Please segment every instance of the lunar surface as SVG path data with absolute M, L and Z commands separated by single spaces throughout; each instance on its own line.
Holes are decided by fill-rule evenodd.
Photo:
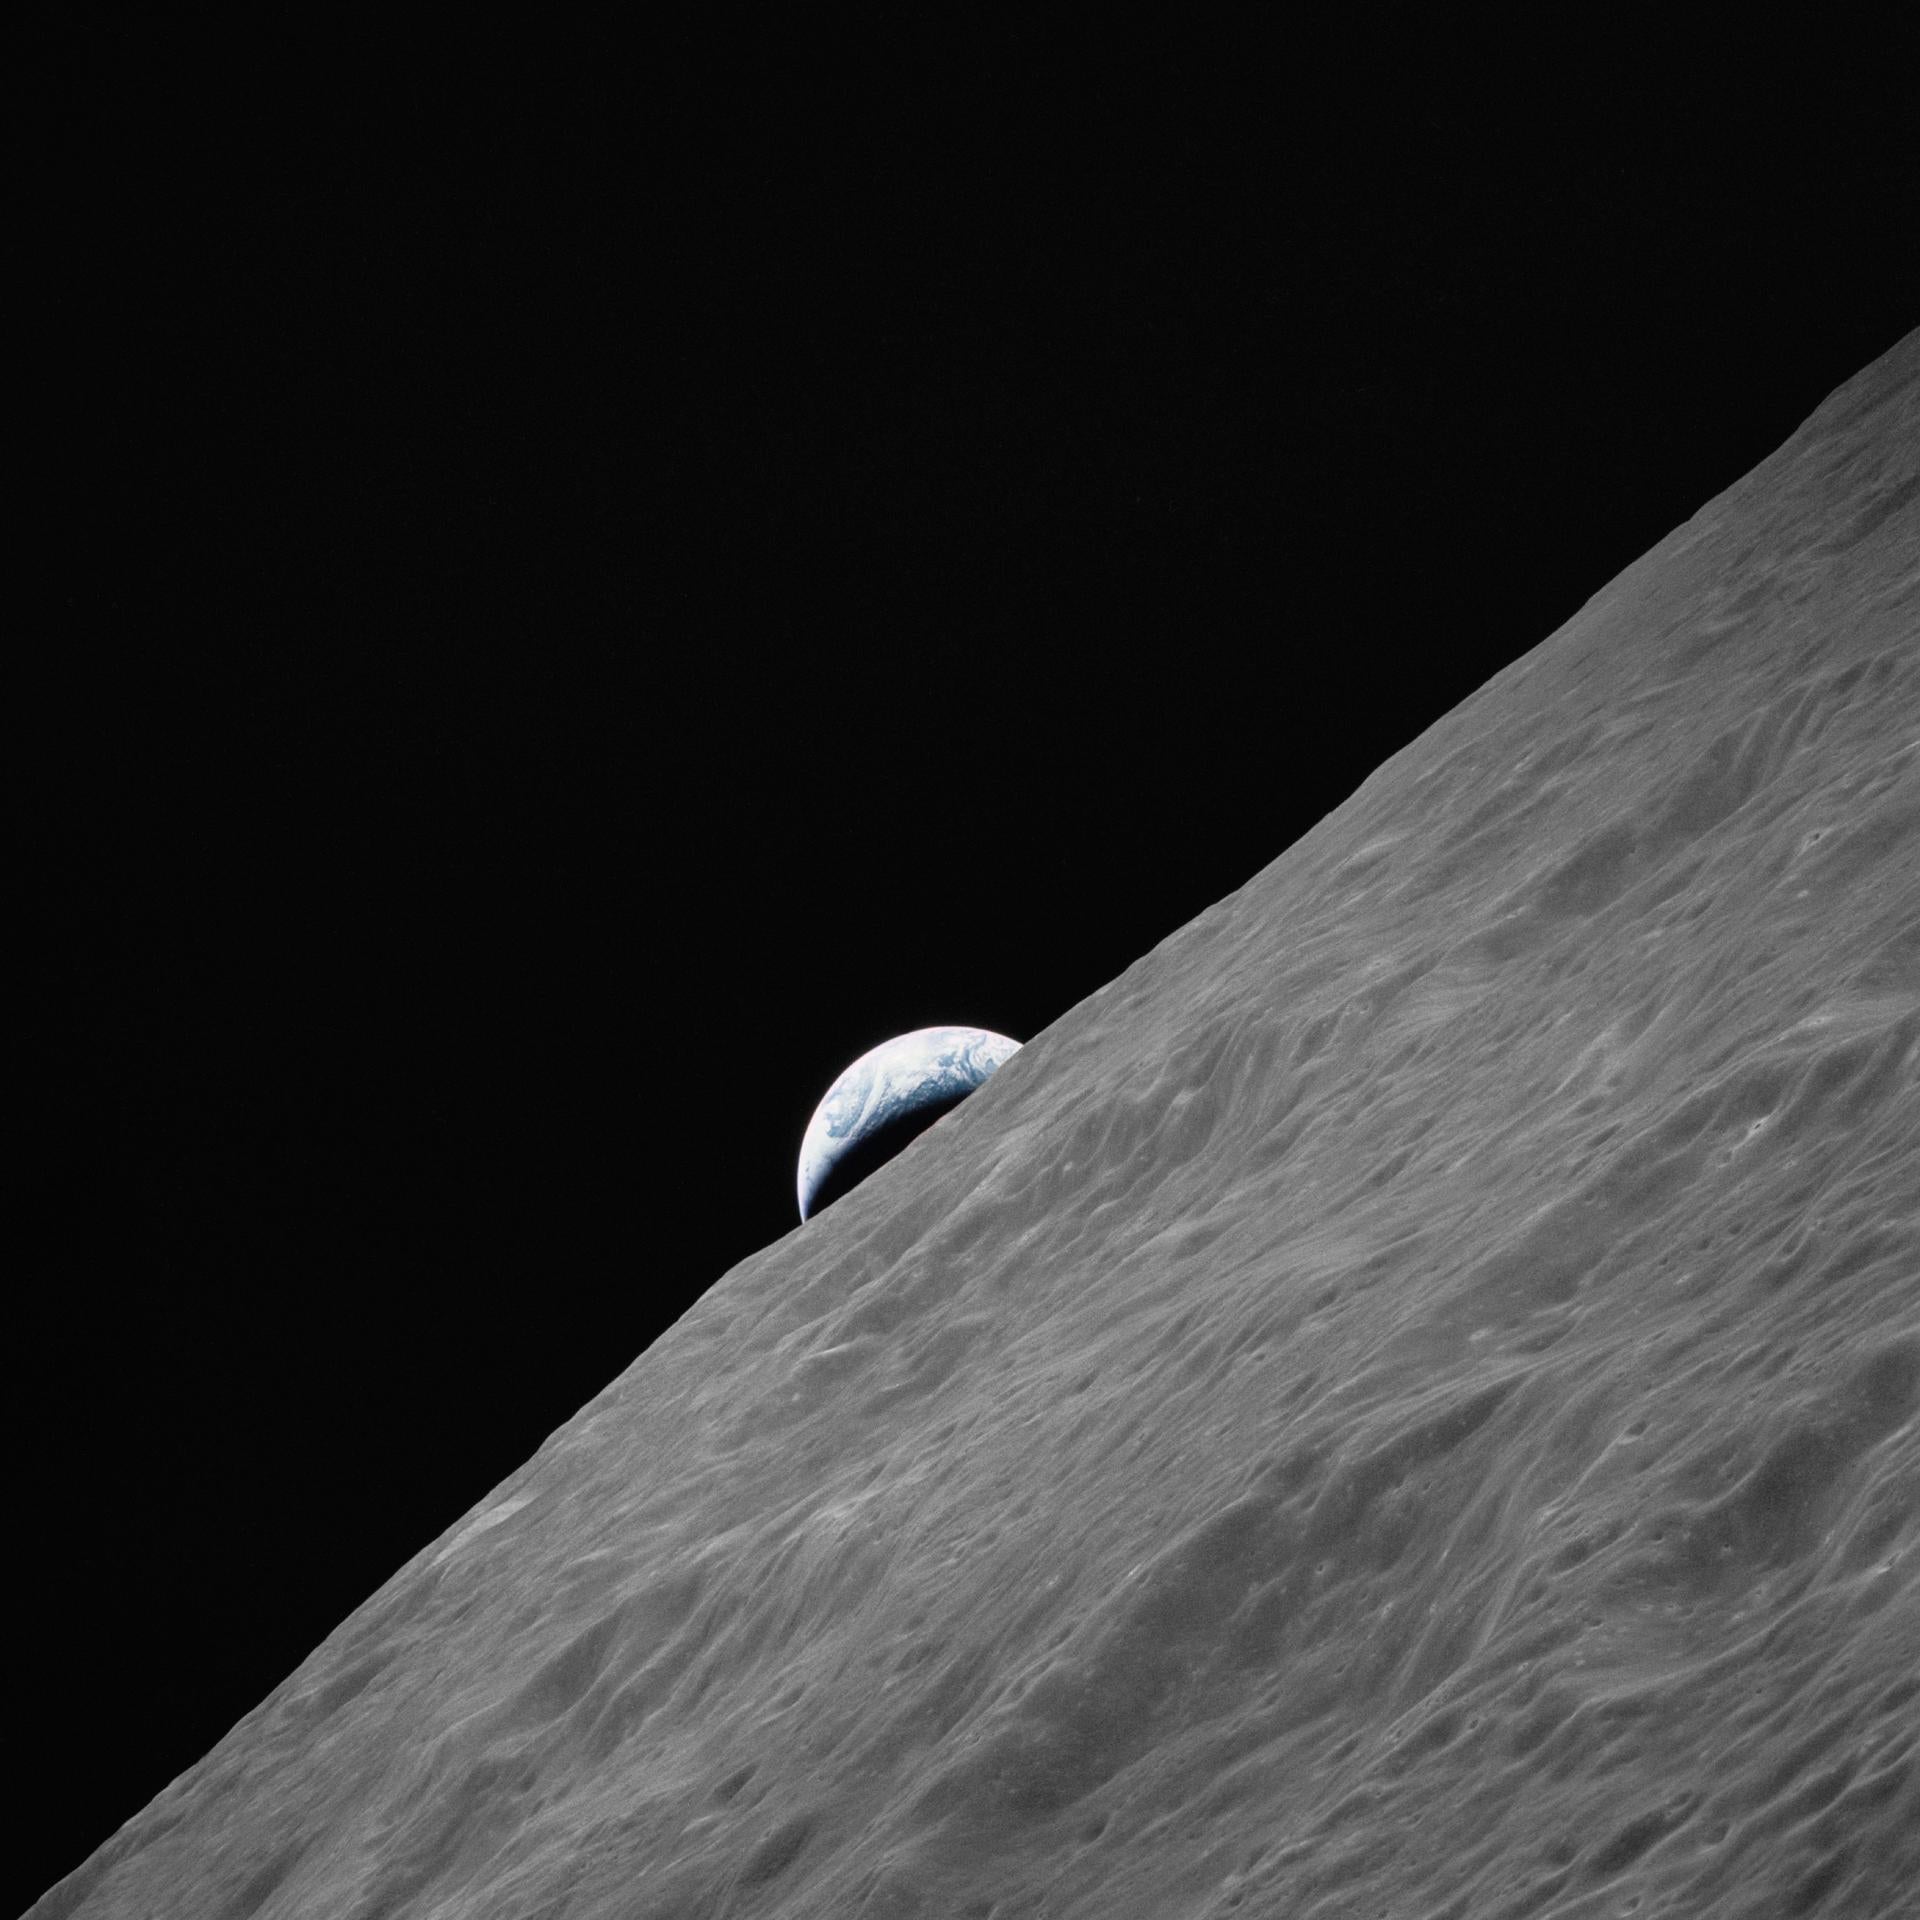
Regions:
M 1920 333 L 1836 391 L 1787 444 L 1595 594 L 1568 623 L 1410 744 L 1272 864 L 1043 1031 L 903 1157 L 734 1270 L 457 1526 L 425 1546 L 209 1753 L 40 1901 L 34 1914 L 241 1920 L 718 1920 L 718 1916 L 1316 1916 L 1885 1915 L 1911 1913 L 1920 1863 Z
M 803 1136 L 796 1179 L 800 1217 L 803 1221 L 876 1170 L 935 1120 L 977 1090 L 1018 1048 L 1018 1042 L 982 1029 L 950 1026 L 920 1029 L 888 1041 L 864 1053 L 836 1079 L 813 1114 Z

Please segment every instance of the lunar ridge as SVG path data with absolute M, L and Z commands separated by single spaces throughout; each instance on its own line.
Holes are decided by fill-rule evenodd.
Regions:
M 1786 444 L 1604 586 L 1568 622 L 1411 742 L 1280 857 L 1037 1035 L 909 1152 L 734 1269 L 456 1526 L 423 1547 L 214 1748 L 32 1908 L 36 1918 L 611 1920 L 824 1916 L 1896 1915 L 1920 1876 L 1920 624 L 1920 331 L 1837 389 Z

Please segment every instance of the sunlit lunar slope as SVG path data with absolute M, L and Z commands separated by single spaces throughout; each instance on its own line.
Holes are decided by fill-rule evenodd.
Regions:
M 1789 444 L 1609 584 L 1562 629 L 1430 729 L 1277 861 L 1033 1040 L 984 1089 L 828 1213 L 737 1267 L 468 1518 L 406 1565 L 256 1710 L 34 1911 L 147 1916 L 1093 1916 L 1911 1913 L 1920 1859 L 1920 333 L 1836 392 Z

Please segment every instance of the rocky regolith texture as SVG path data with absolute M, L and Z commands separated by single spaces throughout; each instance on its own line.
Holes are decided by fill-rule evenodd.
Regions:
M 1841 388 L 1785 447 L 1607 586 L 1569 623 L 1406 748 L 1277 861 L 1035 1038 L 982 1090 L 831 1211 L 736 1268 L 461 1525 L 420 1552 L 211 1752 L 33 1910 L 202 1920 L 990 1915 L 1894 1915 L 1920 1873 L 1920 524 L 1920 333 Z M 1307 717 L 1275 708 L 1275 759 Z

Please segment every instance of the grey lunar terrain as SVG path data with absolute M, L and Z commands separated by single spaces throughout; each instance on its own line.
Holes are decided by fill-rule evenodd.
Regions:
M 797 1916 L 1885 1915 L 1914 1911 L 1920 1830 L 1920 333 L 1839 389 L 1786 445 L 1606 586 L 1567 624 L 1399 753 L 1282 857 L 1038 1035 L 982 1090 L 829 1212 L 738 1266 L 460 1525 L 421 1550 L 220 1743 L 33 1910 L 203 1920 Z

